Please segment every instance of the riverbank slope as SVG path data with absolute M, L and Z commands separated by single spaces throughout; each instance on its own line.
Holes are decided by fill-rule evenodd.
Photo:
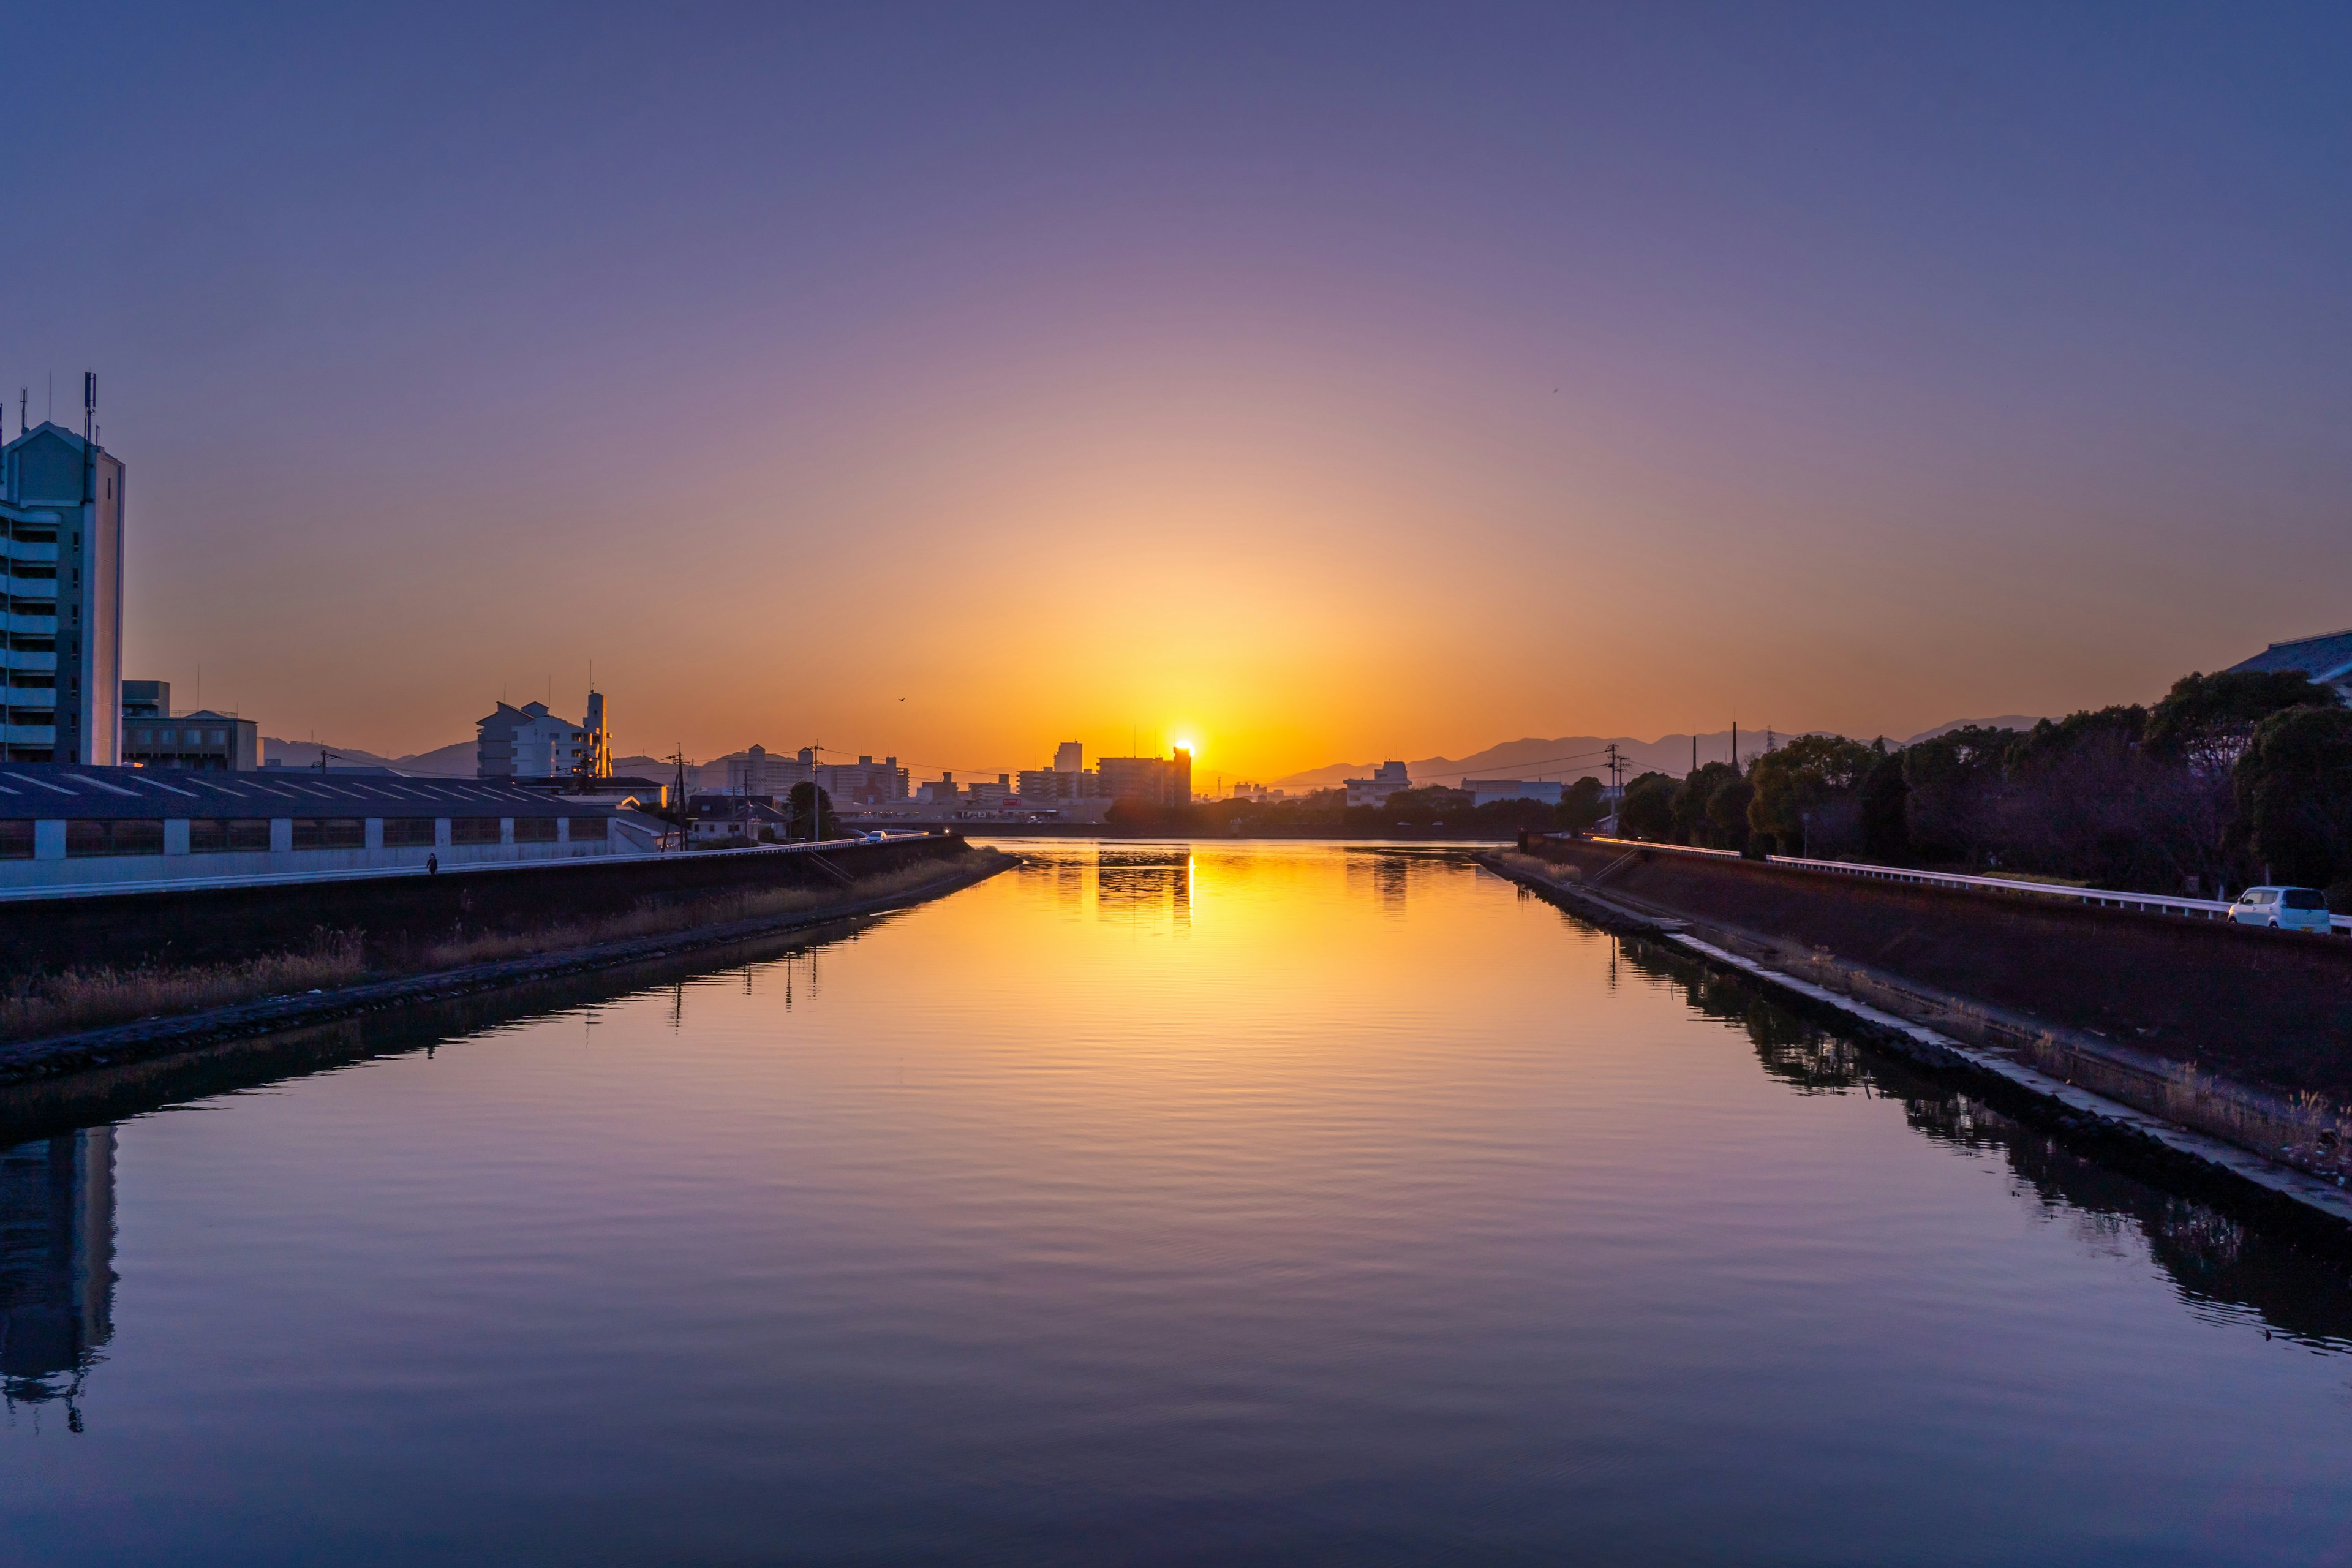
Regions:
M 2352 997 L 2352 942 L 2192 923 L 2163 917 L 1856 881 L 1748 862 L 1570 841 L 1538 841 L 1525 853 L 1478 856 L 1482 865 L 1601 925 L 1670 944 L 1706 963 L 1768 984 L 1801 1007 L 1833 1012 L 1905 1054 L 1986 1078 L 2041 1101 L 2045 1119 L 2067 1129 L 2096 1123 L 2165 1163 L 2185 1161 L 2323 1216 L 2333 1229 L 2352 1224 L 2352 1200 L 2343 1193 L 2351 1117 L 2339 1095 L 2347 1069 L 2337 1020 Z M 2317 1037 L 2288 1031 L 2335 1029 Z
M 360 1014 L 731 943 L 892 910 L 947 895 L 1018 863 L 1017 858 L 957 838 L 940 838 L 920 854 L 900 853 L 818 887 L 771 881 L 714 885 L 689 892 L 646 898 L 605 912 L 569 904 L 542 907 L 539 920 L 450 929 L 441 942 L 391 942 L 371 958 L 369 931 L 338 931 L 309 953 L 263 955 L 240 963 L 73 970 L 18 982 L 0 1008 L 15 1037 L 0 1046 L 0 1094 L 15 1083 L 207 1047 L 273 1030 L 307 1026 Z M 259 992 L 254 986 L 300 972 L 307 955 L 323 984 Z

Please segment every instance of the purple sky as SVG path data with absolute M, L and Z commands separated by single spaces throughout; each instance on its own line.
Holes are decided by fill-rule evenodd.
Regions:
M 402 752 L 458 741 L 500 691 L 575 711 L 592 658 L 628 751 L 835 745 L 968 771 L 1040 765 L 1060 738 L 1111 752 L 1196 739 L 1204 770 L 1269 774 L 1342 758 L 1463 752 L 1514 735 L 1814 725 L 1901 735 L 1947 719 L 2136 700 L 2281 638 L 2352 625 L 2352 12 L 2341 7 L 1349 7 L 383 10 L 62 7 L 14 20 L 3 385 L 57 384 L 69 421 L 83 368 L 100 372 L 106 440 L 131 465 L 131 667 L 283 733 Z

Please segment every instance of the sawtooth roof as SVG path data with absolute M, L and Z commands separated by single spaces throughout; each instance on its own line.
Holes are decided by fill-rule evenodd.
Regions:
M 0 762 L 0 818 L 45 819 L 330 817 L 606 817 L 620 815 L 619 808 L 499 783 L 272 769 L 254 772 L 208 772 Z

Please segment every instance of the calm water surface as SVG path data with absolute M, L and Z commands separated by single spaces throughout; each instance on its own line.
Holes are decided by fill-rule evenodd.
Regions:
M 2352 1306 L 2344 1269 L 2122 1176 L 1696 973 L 1625 949 L 1441 850 L 1053 843 L 1018 871 L 825 946 L 16 1148 L 0 1161 L 8 1421 L 0 1439 L 0 1554 L 28 1563 L 1396 1561 L 2268 1563 L 2352 1560 Z

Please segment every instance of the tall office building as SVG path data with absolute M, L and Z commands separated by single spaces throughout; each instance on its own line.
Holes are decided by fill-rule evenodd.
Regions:
M 115 766 L 121 759 L 124 466 L 94 441 L 47 421 L 0 448 L 0 524 L 5 524 L 5 728 L 0 728 L 0 758 Z M 94 380 L 86 380 L 86 413 L 94 399 Z
M 1100 782 L 1100 792 L 1116 801 L 1165 808 L 1181 807 L 1191 803 L 1192 756 L 1190 751 L 1179 748 L 1169 757 L 1098 758 L 1096 773 Z

